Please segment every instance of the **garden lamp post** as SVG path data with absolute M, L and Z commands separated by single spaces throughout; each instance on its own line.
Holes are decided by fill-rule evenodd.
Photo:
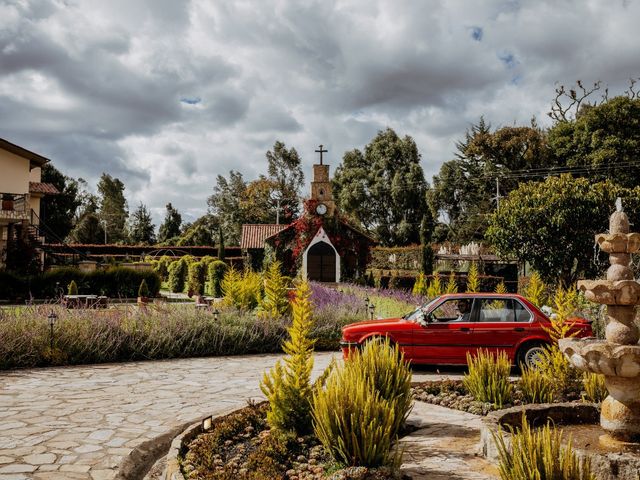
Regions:
M 49 322 L 50 330 L 50 346 L 51 350 L 53 350 L 54 340 L 54 326 L 57 319 L 57 317 L 56 313 L 52 310 L 51 311 L 47 318 L 48 318 Z
M 370 316 L 371 320 L 375 319 L 374 318 L 374 315 L 375 307 L 373 303 L 371 303 L 368 308 L 369 308 Z
M 365 306 L 365 316 L 367 311 L 367 310 L 369 307 L 369 302 L 370 300 L 368 296 L 366 296 L 364 300 Z
M 214 316 L 214 319 L 217 323 L 219 317 L 218 317 L 220 313 L 220 312 L 216 307 L 213 312 Z

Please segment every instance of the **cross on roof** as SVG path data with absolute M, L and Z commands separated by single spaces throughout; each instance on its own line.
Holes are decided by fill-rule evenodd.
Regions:
M 315 150 L 315 152 L 320 154 L 320 165 L 323 165 L 323 153 L 327 153 L 329 151 L 325 149 L 323 149 L 323 144 L 319 145 L 319 149 L 317 150 Z

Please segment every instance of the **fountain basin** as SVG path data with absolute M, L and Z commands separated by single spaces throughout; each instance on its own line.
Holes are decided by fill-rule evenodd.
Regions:
M 640 453 L 636 446 L 616 441 L 603 434 L 598 422 L 599 410 L 597 405 L 589 403 L 563 403 L 559 404 L 534 404 L 491 412 L 483 419 L 480 448 L 485 458 L 497 463 L 498 453 L 494 439 L 494 435 L 501 435 L 509 446 L 511 435 L 508 428 L 519 429 L 524 414 L 531 426 L 541 426 L 549 422 L 563 429 L 565 442 L 571 437 L 575 453 L 580 458 L 589 458 L 592 471 L 599 480 L 637 480 L 640 469 Z
M 580 339 L 572 338 L 559 339 L 559 346 L 561 350 L 574 366 L 581 370 L 594 373 L 603 374 L 608 377 L 636 378 L 640 376 L 640 345 L 619 345 L 607 343 L 606 341 L 593 338 Z
M 584 280 L 578 282 L 578 288 L 585 292 L 585 297 L 592 302 L 609 305 L 621 305 L 632 306 L 640 304 L 640 284 L 634 280 L 619 280 L 615 281 L 607 280 Z
M 634 253 L 640 250 L 640 233 L 614 233 L 604 234 L 595 235 L 595 240 L 602 251 L 609 253 Z

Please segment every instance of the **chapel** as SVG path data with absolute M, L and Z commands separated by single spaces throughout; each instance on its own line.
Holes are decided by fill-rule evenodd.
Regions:
M 329 165 L 324 162 L 323 153 L 327 152 L 321 144 L 317 151 L 320 155 L 319 163 L 313 165 L 313 174 L 310 186 L 310 196 L 304 200 L 304 208 L 300 217 L 288 225 L 266 224 L 247 224 L 242 226 L 241 247 L 251 265 L 258 270 L 264 260 L 276 259 L 281 261 L 287 274 L 293 276 L 301 273 L 310 280 L 328 283 L 337 283 L 348 280 L 356 280 L 364 275 L 370 255 L 370 249 L 377 241 L 355 226 L 345 217 L 338 210 L 333 196 Z

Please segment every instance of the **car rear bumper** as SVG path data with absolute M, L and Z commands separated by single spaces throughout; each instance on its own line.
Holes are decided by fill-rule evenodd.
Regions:
M 350 352 L 359 348 L 359 343 L 357 342 L 353 342 L 344 340 L 340 340 L 340 349 L 342 350 L 343 356 L 345 359 L 349 357 Z

